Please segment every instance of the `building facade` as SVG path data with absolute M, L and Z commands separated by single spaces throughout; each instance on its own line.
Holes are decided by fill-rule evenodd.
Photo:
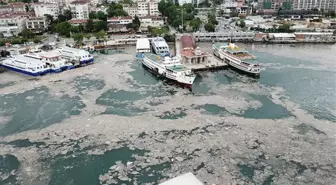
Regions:
M 162 17 L 156 16 L 147 16 L 145 17 L 141 17 L 140 20 L 140 30 L 143 31 L 148 31 L 148 26 L 155 27 L 160 27 L 164 25 L 164 21 Z
M 26 28 L 34 33 L 41 33 L 45 31 L 47 29 L 48 25 L 46 22 L 45 17 L 31 17 L 33 18 L 28 18 L 26 22 Z
M 56 19 L 60 13 L 60 6 L 58 4 L 54 3 L 34 3 L 33 6 L 34 12 L 36 17 L 42 17 L 48 14 L 54 17 L 54 19 Z
M 89 17 L 89 3 L 87 1 L 83 1 L 77 0 L 79 1 L 74 1 L 70 3 L 70 8 L 73 20 L 74 19 L 88 19 Z
M 128 13 L 128 15 L 132 16 L 133 18 L 136 14 L 138 17 L 153 16 L 157 16 L 161 15 L 158 9 L 158 2 L 155 0 L 139 0 L 141 1 L 137 1 L 136 4 L 132 5 L 123 5 L 123 7 L 124 11 Z

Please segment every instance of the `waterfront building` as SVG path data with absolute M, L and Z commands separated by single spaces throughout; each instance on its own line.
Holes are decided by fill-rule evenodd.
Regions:
M 88 19 L 89 17 L 89 5 L 88 1 L 82 0 L 78 0 L 70 3 L 70 8 L 73 20 L 74 19 Z
M 336 41 L 336 37 L 334 36 L 332 32 L 295 32 L 296 39 L 297 41 L 306 42 L 320 42 L 327 41 L 331 42 L 331 41 L 335 42 Z
M 57 4 L 61 7 L 65 6 L 66 4 L 66 0 L 38 0 L 39 3 L 50 3 Z
M 5 27 L 1 30 L 8 30 L 9 26 L 11 31 L 12 29 L 13 31 L 13 33 L 11 34 L 15 35 L 23 30 L 26 26 L 26 21 L 28 17 L 32 16 L 32 15 L 26 12 L 21 12 L 19 13 L 4 13 L 0 14 L 0 27 Z
M 34 33 L 41 33 L 45 31 L 47 29 L 48 25 L 46 22 L 45 17 L 30 17 L 32 18 L 28 18 L 26 22 L 26 28 Z
M 48 14 L 54 17 L 54 19 L 56 19 L 60 13 L 60 8 L 59 4 L 55 3 L 34 3 L 33 6 L 34 12 L 36 17 L 42 17 Z
M 180 37 L 181 43 L 181 49 L 180 53 L 182 62 L 182 64 L 195 64 L 208 63 L 208 57 L 211 55 L 208 53 L 203 51 L 198 47 L 196 47 L 196 45 L 195 41 L 192 36 L 188 35 L 184 35 Z
M 133 20 L 131 16 L 126 16 L 122 17 L 111 17 L 111 18 L 107 20 L 108 26 L 108 32 L 111 33 L 121 33 L 128 32 L 127 26 L 130 22 L 131 24 Z

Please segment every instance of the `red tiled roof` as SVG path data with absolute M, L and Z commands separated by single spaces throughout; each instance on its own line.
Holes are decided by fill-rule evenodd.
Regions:
M 86 4 L 89 2 L 86 0 L 77 0 L 70 3 L 71 4 Z
M 86 19 L 72 19 L 71 18 L 70 23 L 77 24 L 83 23 L 87 23 L 89 21 Z
M 210 55 L 206 52 L 203 52 L 203 50 L 201 55 L 195 55 L 194 52 L 196 50 L 193 49 L 191 50 L 182 50 L 180 54 L 183 56 L 189 57 L 193 57 L 197 56 L 202 57 Z
M 196 47 L 195 42 L 194 42 L 192 37 L 187 35 L 184 35 L 181 37 L 182 49 L 192 49 Z
M 110 20 L 125 20 L 132 19 L 132 17 L 130 16 L 125 16 L 123 17 L 111 17 Z

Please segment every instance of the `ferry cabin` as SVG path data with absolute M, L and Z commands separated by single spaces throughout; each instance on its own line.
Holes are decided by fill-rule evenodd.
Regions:
M 60 54 L 55 52 L 45 52 L 40 54 L 42 60 L 46 62 L 46 64 L 50 66 L 52 72 L 63 72 L 61 71 L 69 69 L 73 68 L 73 65 L 69 64 L 68 65 L 66 60 L 61 58 Z
M 5 60 L 0 65 L 10 70 L 15 71 L 20 73 L 29 75 L 34 76 L 39 76 L 47 73 L 51 70 L 50 69 L 46 64 L 46 63 L 38 59 L 27 57 L 23 55 L 17 55 L 14 57 L 12 57 Z
M 94 60 L 93 56 L 87 51 L 81 49 L 66 47 L 59 49 L 61 56 L 61 57 L 65 59 L 76 63 L 78 62 L 80 66 L 81 65 L 88 64 L 92 64 Z

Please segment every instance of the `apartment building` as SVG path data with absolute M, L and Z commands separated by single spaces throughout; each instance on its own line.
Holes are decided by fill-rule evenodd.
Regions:
M 300 10 L 309 10 L 314 8 L 318 8 L 319 10 L 323 9 L 324 10 L 336 11 L 336 0 L 292 0 L 293 2 L 293 9 Z
M 89 17 L 89 5 L 88 1 L 78 0 L 70 3 L 70 9 L 72 14 L 72 18 L 75 19 L 88 19 Z
M 0 13 L 3 12 L 26 12 L 26 6 L 27 4 L 19 2 L 14 2 L 16 3 L 9 3 L 6 5 L 4 5 L 0 6 Z
M 59 4 L 55 3 L 34 3 L 33 6 L 34 12 L 36 17 L 44 17 L 44 15 L 48 14 L 54 17 L 54 19 L 56 19 L 60 13 L 60 8 Z
M 124 11 L 128 13 L 128 15 L 132 16 L 133 18 L 136 14 L 138 17 L 153 16 L 159 16 L 161 15 L 158 9 L 158 2 L 155 0 L 139 0 L 141 1 L 137 1 L 136 4 L 132 5 L 123 5 L 123 7 Z
M 29 18 L 30 14 L 21 12 L 22 13 L 4 13 L 0 14 L 0 33 L 5 37 L 10 37 L 16 35 L 25 29 L 25 24 L 28 16 Z
M 45 17 L 31 17 L 33 18 L 28 18 L 26 21 L 26 28 L 34 33 L 39 33 L 43 32 L 47 29 L 48 25 L 46 21 Z

